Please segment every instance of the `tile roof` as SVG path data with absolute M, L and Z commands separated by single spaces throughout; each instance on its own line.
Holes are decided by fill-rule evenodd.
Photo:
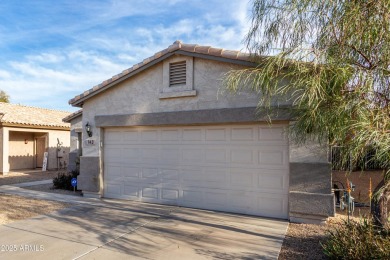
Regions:
M 127 69 L 116 75 L 108 79 L 70 100 L 68 103 L 74 106 L 82 106 L 82 101 L 100 92 L 141 71 L 147 67 L 152 65 L 160 61 L 177 53 L 178 54 L 191 55 L 206 58 L 216 58 L 227 62 L 238 63 L 244 63 L 249 66 L 254 66 L 253 58 L 250 54 L 232 50 L 226 50 L 209 46 L 203 46 L 195 44 L 187 44 L 177 40 L 167 48 L 154 54 L 154 55 L 145 59 L 141 62 L 132 66 L 131 68 Z
M 70 123 L 70 121 L 82 115 L 82 109 L 81 109 L 77 111 L 71 114 L 70 114 L 61 120 L 64 122 L 69 123 Z
M 51 127 L 69 129 L 71 125 L 62 121 L 62 119 L 70 114 L 69 112 L 28 106 L 6 103 L 0 102 L 0 123 L 5 124 L 20 125 L 34 127 Z

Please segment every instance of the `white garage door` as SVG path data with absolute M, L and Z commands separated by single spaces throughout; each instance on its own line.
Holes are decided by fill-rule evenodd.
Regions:
M 284 134 L 284 126 L 251 125 L 218 126 L 153 127 L 139 127 L 106 129 L 104 137 L 104 197 L 174 205 L 281 218 L 288 218 L 288 182 L 289 168 L 288 143 Z

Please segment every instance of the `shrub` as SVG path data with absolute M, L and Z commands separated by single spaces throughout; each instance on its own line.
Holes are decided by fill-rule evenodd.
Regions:
M 71 179 L 73 178 L 77 178 L 77 177 L 79 174 L 79 172 L 75 170 L 71 172 L 59 172 L 57 176 L 58 177 L 53 178 L 53 185 L 55 189 L 59 189 L 72 190 L 74 189 L 72 185 L 71 184 Z M 77 191 L 77 187 L 76 185 L 76 189 Z
M 363 219 L 360 221 L 350 221 L 348 224 L 345 220 L 342 222 L 337 224 L 333 229 L 328 231 L 329 235 L 329 239 L 323 245 L 324 253 L 331 259 L 390 259 L 390 233 L 384 229 L 374 225 L 372 220 L 368 219 Z

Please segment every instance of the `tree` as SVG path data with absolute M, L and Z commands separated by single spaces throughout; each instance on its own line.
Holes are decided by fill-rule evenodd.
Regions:
M 320 142 L 341 145 L 346 152 L 342 159 L 345 164 L 348 160 L 355 164 L 370 149 L 375 149 L 376 153 L 373 159 L 379 162 L 386 174 L 376 193 L 375 200 L 380 209 L 376 214 L 381 224 L 388 224 L 388 213 L 387 206 L 390 195 L 390 0 L 357 0 L 353 1 L 331 0 L 254 0 L 251 18 L 251 27 L 244 41 L 258 67 L 231 71 L 225 76 L 224 83 L 229 90 L 238 92 L 245 87 L 261 94 L 258 109 L 271 111 L 273 106 L 279 105 L 275 97 L 290 97 L 291 111 L 295 122 L 290 129 L 291 137 L 300 144 L 314 138 Z
M 5 91 L 1 90 L 0 91 L 0 102 L 9 103 L 9 98 L 10 98 L 9 96 Z

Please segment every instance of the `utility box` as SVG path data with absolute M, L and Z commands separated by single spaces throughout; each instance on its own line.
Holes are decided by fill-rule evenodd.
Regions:
M 63 158 L 65 153 L 65 150 L 61 147 L 59 148 L 57 148 L 57 158 Z

